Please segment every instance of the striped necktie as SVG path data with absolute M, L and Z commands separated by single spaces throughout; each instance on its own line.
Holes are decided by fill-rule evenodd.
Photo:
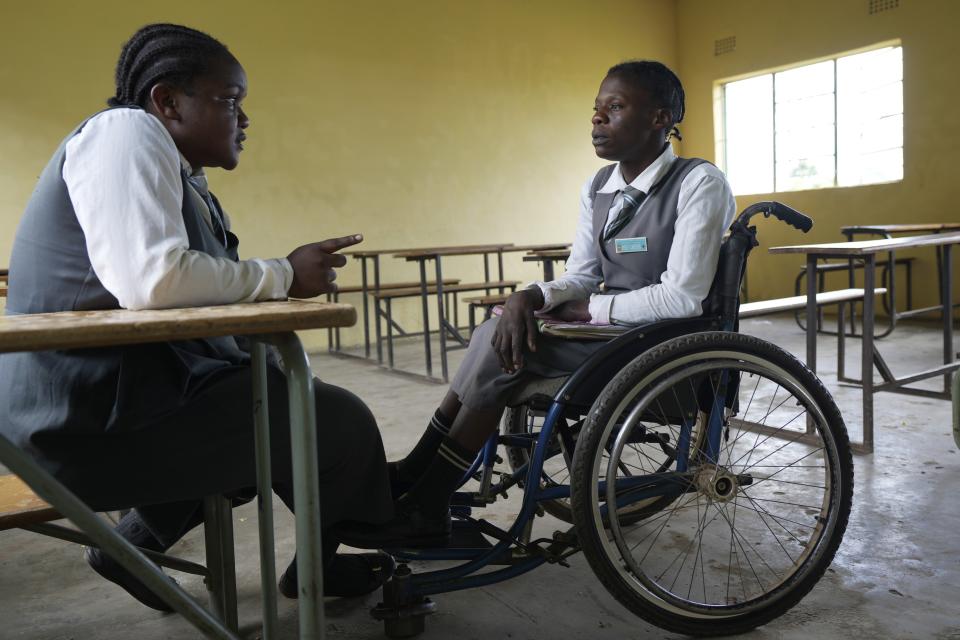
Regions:
M 614 237 L 631 221 L 647 194 L 631 186 L 627 186 L 622 195 L 623 200 L 621 208 L 616 217 L 609 225 L 606 230 L 603 237 L 603 242 L 607 242 Z
M 203 173 L 195 175 L 187 176 L 187 180 L 202 198 L 206 204 L 210 214 L 211 225 L 214 232 L 222 241 L 224 247 L 228 247 L 228 240 L 221 213 L 209 191 L 206 177 Z

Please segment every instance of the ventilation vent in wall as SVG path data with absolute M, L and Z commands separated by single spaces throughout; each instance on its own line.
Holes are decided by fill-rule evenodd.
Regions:
M 899 4 L 899 0 L 868 0 L 868 8 L 869 14 L 873 14 L 889 10 L 898 8 Z
M 717 56 L 733 52 L 736 47 L 736 36 L 731 36 L 721 39 L 715 40 L 715 56 Z

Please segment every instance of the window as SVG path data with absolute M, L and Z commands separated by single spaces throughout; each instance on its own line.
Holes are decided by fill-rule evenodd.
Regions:
M 762 193 L 871 184 L 901 180 L 903 176 L 903 120 L 902 47 L 888 46 L 877 49 L 721 84 L 721 123 L 717 154 L 736 194 Z

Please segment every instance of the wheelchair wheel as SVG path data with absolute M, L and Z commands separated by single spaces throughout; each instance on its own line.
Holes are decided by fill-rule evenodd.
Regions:
M 694 635 L 724 635 L 744 632 L 780 616 L 809 592 L 831 562 L 843 536 L 852 502 L 853 466 L 846 429 L 836 403 L 814 374 L 794 357 L 771 343 L 736 333 L 706 332 L 673 339 L 644 353 L 613 378 L 595 402 L 580 435 L 573 462 L 571 503 L 580 543 L 593 570 L 613 596 L 646 621 L 671 631 Z M 670 468 L 655 473 L 646 484 L 637 481 L 636 442 L 650 442 L 658 432 L 675 449 Z M 662 508 L 632 522 L 621 515 L 634 500 L 650 501 L 657 494 Z M 663 468 L 662 461 L 654 460 L 644 470 Z

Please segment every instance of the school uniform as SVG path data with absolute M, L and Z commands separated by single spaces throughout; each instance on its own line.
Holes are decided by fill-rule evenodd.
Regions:
M 585 182 L 581 191 L 579 223 L 564 275 L 553 282 L 535 282 L 545 296 L 542 311 L 548 312 L 568 301 L 589 299 L 589 311 L 594 324 L 639 325 L 671 318 L 694 317 L 702 313 L 701 305 L 708 293 L 713 279 L 723 234 L 732 222 L 737 206 L 724 174 L 706 160 L 678 158 L 668 143 L 658 158 L 628 185 L 624 180 L 618 164 L 606 166 Z M 480 325 L 472 338 L 468 352 L 450 386 L 465 406 L 477 410 L 503 407 L 511 395 L 533 377 L 555 378 L 568 375 L 604 344 L 600 342 L 568 340 L 538 335 L 536 352 L 524 351 L 524 366 L 514 374 L 504 374 L 491 344 L 498 319 L 494 318 Z M 623 194 L 630 186 L 645 194 L 634 216 L 610 238 L 604 237 L 624 205 Z
M 195 519 L 198 498 L 215 493 L 234 493 L 256 485 L 255 475 L 249 354 L 242 340 L 226 337 L 119 347 L 0 355 L 0 430 L 96 510 L 137 507 L 156 538 L 172 544 Z M 191 169 L 158 119 L 137 108 L 117 108 L 94 115 L 66 137 L 42 173 L 16 233 L 10 264 L 7 314 L 19 314 L 100 309 L 192 306 L 284 298 L 292 280 L 292 269 L 286 260 L 238 260 L 238 241 L 215 197 L 203 192 L 202 173 Z M 393 515 L 382 442 L 374 420 L 366 406 L 351 393 L 315 380 L 321 498 L 325 527 L 344 519 L 379 522 Z M 290 498 L 291 468 L 285 378 L 277 366 L 268 366 L 274 479 L 278 494 L 286 503 Z

